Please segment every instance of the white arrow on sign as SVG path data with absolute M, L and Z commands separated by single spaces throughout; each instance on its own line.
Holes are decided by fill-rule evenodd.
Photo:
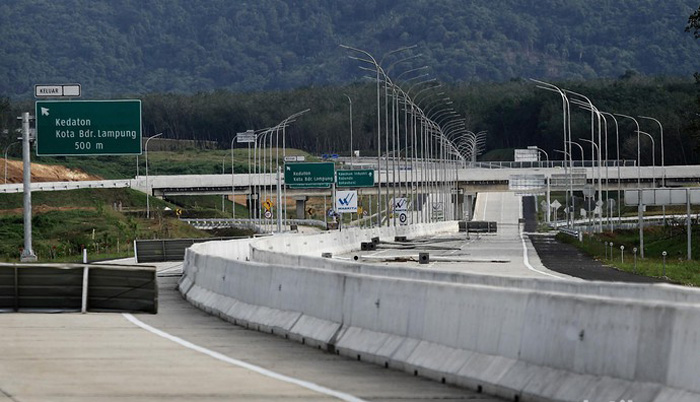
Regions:
M 49 116 L 49 109 L 44 107 L 41 107 L 41 115 L 44 116 Z

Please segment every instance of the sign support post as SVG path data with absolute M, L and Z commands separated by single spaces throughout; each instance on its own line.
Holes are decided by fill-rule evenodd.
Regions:
M 30 129 L 30 116 L 28 112 L 24 112 L 21 117 L 22 123 L 23 164 L 23 205 L 24 235 L 24 247 L 20 259 L 21 262 L 35 262 L 37 258 L 32 249 L 32 214 L 31 191 L 31 175 L 30 166 L 31 162 Z
M 692 229 L 690 213 L 691 212 L 690 205 L 691 207 L 690 196 L 690 189 L 686 187 L 686 209 L 687 217 L 686 215 L 687 237 L 687 259 L 689 262 L 692 258 L 691 252 L 692 250 Z
M 281 174 L 280 170 L 283 168 L 281 166 L 277 166 L 276 176 L 277 184 L 276 188 L 277 208 L 277 229 L 278 233 L 282 233 L 282 210 L 281 187 Z

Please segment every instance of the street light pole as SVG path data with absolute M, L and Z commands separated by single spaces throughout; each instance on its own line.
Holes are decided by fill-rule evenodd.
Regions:
M 638 184 L 638 188 L 641 189 L 641 168 L 640 170 L 641 162 L 641 157 L 640 134 L 640 128 L 639 124 L 637 120 L 631 116 L 616 113 L 615 116 L 627 118 L 633 120 L 636 126 L 637 140 L 637 156 Z M 641 251 L 643 255 L 643 247 Z
M 533 149 L 538 151 L 544 153 L 546 157 L 546 166 L 549 167 L 549 158 L 547 152 L 541 148 L 540 148 L 536 146 L 528 146 L 529 149 Z
M 571 182 L 573 174 L 571 171 L 573 170 L 573 153 L 567 141 L 572 140 L 571 134 L 570 109 L 570 103 L 565 91 L 550 83 L 533 79 L 530 80 L 538 84 L 538 88 L 558 93 L 562 100 L 564 147 L 564 152 L 568 151 L 564 156 L 568 156 L 570 174 L 569 187 L 570 196 L 572 200 L 572 208 L 573 206 L 573 183 Z M 566 197 L 566 207 L 568 212 L 569 206 L 569 197 Z M 567 225 L 568 223 L 568 217 L 567 219 Z
M 224 155 L 222 157 L 222 176 L 225 175 L 225 163 L 227 155 L 224 152 Z M 225 212 L 225 194 L 222 194 L 222 213 Z
M 661 156 L 662 178 L 661 187 L 665 187 L 665 163 L 664 140 L 664 134 L 663 127 L 660 121 L 654 118 L 645 116 L 638 116 L 638 118 L 644 119 L 651 120 L 655 122 L 659 125 L 660 131 L 660 140 Z
M 650 138 L 652 145 L 652 180 L 654 184 L 653 186 L 652 184 L 652 188 L 655 188 L 655 178 L 656 180 L 655 171 L 655 142 L 652 136 L 648 133 L 640 131 L 639 133 L 647 136 Z
M 352 104 L 352 100 L 349 95 L 345 94 L 344 94 L 348 100 L 349 102 L 349 112 L 350 134 L 350 161 L 351 169 L 354 169 L 354 160 L 353 137 L 353 121 Z
M 621 174 L 620 159 L 619 136 L 619 127 L 618 122 L 615 116 L 612 113 L 600 112 L 604 115 L 608 116 L 612 118 L 615 124 L 616 140 L 616 161 L 618 182 L 617 185 L 617 196 L 618 218 L 618 224 L 621 225 Z
M 591 143 L 596 150 L 598 154 L 599 158 L 598 163 L 598 182 L 599 192 L 598 190 L 599 197 L 599 201 L 601 201 L 600 196 L 602 192 L 601 177 L 601 170 L 600 166 L 602 161 L 601 160 L 601 156 L 600 149 L 599 145 L 592 141 L 585 139 L 581 138 L 581 140 L 587 142 Z M 603 233 L 602 232 L 602 203 L 596 207 L 600 208 L 600 213 L 598 217 L 599 227 L 599 232 Z
M 654 118 L 645 116 L 638 116 L 639 118 L 644 119 L 651 120 L 655 122 L 659 125 L 660 131 L 660 137 L 661 159 L 662 176 L 661 181 L 661 187 L 666 187 L 666 182 L 665 178 L 666 178 L 665 162 L 664 141 L 664 136 L 663 127 L 660 121 Z M 666 205 L 662 206 L 663 222 L 664 226 L 666 223 Z
M 162 132 L 150 137 L 146 140 L 144 148 L 145 148 L 145 158 L 146 180 L 146 189 L 147 211 L 147 219 L 150 219 L 150 207 L 149 198 L 151 190 L 149 186 L 148 160 L 148 142 L 152 139 L 162 135 Z
M 566 211 L 567 227 L 571 229 L 573 225 L 573 209 L 575 208 L 574 203 L 573 194 L 573 190 L 571 194 L 572 202 L 571 209 L 569 208 L 568 197 L 566 204 Z M 567 157 L 570 162 L 572 158 L 570 153 L 563 150 L 559 150 L 555 149 L 554 152 L 562 153 L 566 161 Z M 572 188 L 572 166 L 569 169 L 569 184 Z M 556 225 L 556 216 L 555 218 L 555 227 Z M 572 149 L 569 146 L 568 149 Z
M 634 118 L 630 116 L 621 114 L 615 114 L 616 116 L 623 117 L 630 119 L 634 121 L 636 126 L 637 140 L 637 160 L 638 182 L 638 194 L 641 194 L 641 156 L 640 133 L 640 129 L 638 121 Z M 640 253 L 642 260 L 644 257 L 644 251 L 643 228 L 644 224 L 643 217 L 643 203 L 641 195 L 638 198 L 638 221 L 640 244 Z
M 234 142 L 237 138 L 238 134 L 237 132 L 233 137 L 231 141 L 230 147 L 231 159 L 231 183 L 232 205 L 232 219 L 235 219 L 235 194 L 234 171 L 234 153 L 233 148 Z
M 576 142 L 572 141 L 567 141 L 568 144 L 578 146 L 581 152 L 581 161 L 582 167 L 584 164 L 584 151 L 582 146 Z

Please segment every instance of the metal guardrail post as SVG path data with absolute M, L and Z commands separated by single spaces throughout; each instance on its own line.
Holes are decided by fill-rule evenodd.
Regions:
M 84 314 L 87 312 L 88 290 L 89 267 L 85 266 L 83 269 L 82 293 L 81 309 L 81 313 Z
M 19 311 L 19 289 L 18 282 L 19 284 L 18 277 L 18 268 L 16 265 L 14 268 L 14 310 L 15 312 Z

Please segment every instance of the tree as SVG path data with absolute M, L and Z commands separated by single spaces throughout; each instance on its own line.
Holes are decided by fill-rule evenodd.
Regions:
M 700 39 L 700 6 L 693 14 L 689 16 L 687 26 L 686 24 L 685 32 L 692 32 L 696 39 Z
M 687 26 L 686 24 L 685 32 L 692 32 L 695 39 L 700 39 L 700 6 L 694 13 L 689 16 Z M 690 123 L 690 127 L 694 132 L 691 136 L 699 141 L 697 142 L 700 143 L 700 123 L 697 118 L 698 114 L 693 112 L 693 117 Z M 694 75 L 696 82 L 696 86 L 700 87 L 700 73 L 696 72 Z M 700 107 L 700 94 L 698 94 L 696 102 Z M 697 149 L 700 150 L 700 144 Z

